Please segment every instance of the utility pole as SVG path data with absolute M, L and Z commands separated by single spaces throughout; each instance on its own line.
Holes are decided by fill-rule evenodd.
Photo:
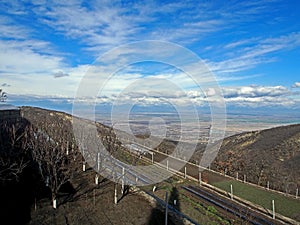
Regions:
M 230 187 L 231 195 L 231 200 L 233 200 L 233 185 L 231 183 Z

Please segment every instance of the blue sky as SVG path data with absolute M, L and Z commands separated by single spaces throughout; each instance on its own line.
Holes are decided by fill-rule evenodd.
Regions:
M 71 104 L 82 78 L 97 58 L 106 52 L 123 44 L 146 40 L 156 40 L 172 42 L 191 50 L 199 56 L 213 73 L 221 88 L 227 105 L 236 108 L 268 108 L 276 107 L 288 109 L 300 109 L 300 2 L 296 0 L 287 1 L 283 0 L 265 1 L 260 0 L 246 1 L 225 1 L 221 0 L 209 1 L 82 1 L 73 0 L 67 1 L 26 1 L 2 0 L 0 6 L 0 87 L 9 94 L 8 101 L 14 104 L 28 104 L 65 110 L 65 104 Z M 115 101 L 118 92 L 137 79 L 156 75 L 162 78 L 184 83 L 183 74 L 167 66 L 157 66 L 151 69 L 151 64 L 138 64 L 120 72 L 110 84 L 101 103 L 109 103 Z M 146 104 L 160 104 L 162 98 L 142 96 L 143 86 L 134 93 L 127 93 L 123 100 Z M 195 89 L 186 84 L 183 88 L 189 98 L 193 98 L 193 104 L 202 106 L 203 96 Z M 176 92 L 173 96 L 163 91 L 164 85 L 155 89 L 157 95 L 166 99 L 176 97 L 178 105 L 186 101 Z

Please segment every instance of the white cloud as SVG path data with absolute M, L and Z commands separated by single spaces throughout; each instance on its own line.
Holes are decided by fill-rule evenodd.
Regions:
M 292 86 L 292 88 L 299 88 L 300 86 L 300 82 L 295 82 Z
M 0 41 L 0 60 L 1 62 L 0 67 L 1 73 L 10 74 L 18 74 L 22 77 L 22 74 L 43 73 L 50 73 L 54 70 L 60 69 L 63 65 L 62 61 L 64 60 L 60 57 L 52 56 L 40 54 L 29 49 L 24 50 L 13 48 L 9 45 Z
M 230 48 L 228 49 L 239 47 L 252 42 L 254 41 L 251 39 L 247 39 L 245 40 L 241 40 L 233 42 L 230 43 L 225 45 L 224 48 L 227 48 L 225 49 Z
M 1 37 L 4 38 L 24 39 L 29 36 L 28 35 L 28 33 L 31 31 L 27 27 L 19 25 L 16 25 L 10 18 L 2 16 L 0 16 L 0 29 Z
M 253 58 L 265 55 L 271 53 L 276 52 L 281 50 L 285 50 L 296 47 L 300 45 L 300 32 L 294 32 L 296 33 L 292 33 L 275 38 L 270 38 L 262 40 L 255 46 L 246 51 L 246 52 L 247 53 L 242 56 L 243 59 L 249 58 Z
M 249 106 L 253 107 L 268 106 L 282 106 L 286 107 L 289 106 L 298 107 L 297 103 L 299 99 L 299 94 L 291 91 L 287 88 L 283 86 L 243 86 L 241 87 L 223 88 L 224 97 L 228 105 L 232 105 Z
M 206 105 L 210 103 L 220 102 L 222 96 L 213 88 L 208 88 L 206 95 L 199 90 L 188 91 L 178 90 L 172 85 L 168 86 L 159 82 L 155 85 L 164 85 L 168 88 L 160 88 L 156 90 L 149 88 L 153 86 L 149 79 L 149 86 L 144 86 L 137 83 L 129 89 L 120 94 L 104 95 L 98 97 L 98 103 L 124 104 L 136 104 L 149 105 L 154 104 L 156 105 L 169 103 L 181 106 L 189 106 L 193 105 L 198 106 Z M 299 107 L 299 94 L 291 91 L 283 86 L 242 86 L 240 87 L 234 87 L 228 88 L 224 87 L 222 90 L 226 104 L 230 106 L 231 105 L 253 107 L 277 106 L 288 107 Z
M 74 54 L 82 55 L 81 50 L 90 51 L 98 55 L 113 47 L 136 40 L 153 39 L 175 41 L 180 44 L 191 44 L 199 42 L 205 36 L 220 31 L 231 30 L 236 26 L 264 16 L 264 12 L 269 9 L 270 4 L 263 1 L 244 2 L 233 4 L 223 2 L 217 7 L 209 2 L 203 3 L 180 2 L 164 3 L 157 1 L 150 1 L 142 3 L 131 2 L 97 1 L 87 4 L 79 0 L 65 1 L 31 1 L 32 7 L 26 7 L 26 4 L 19 1 L 4 1 L 0 4 L 7 14 L 16 15 L 22 15 L 22 17 L 16 17 L 0 16 L 0 31 L 3 38 L 0 42 L 0 59 L 1 83 L 6 83 L 10 85 L 5 87 L 12 93 L 45 96 L 56 96 L 73 97 L 83 76 L 89 68 L 93 76 L 89 80 L 91 87 L 96 80 L 100 84 L 106 81 L 105 72 L 95 66 L 81 65 L 76 62 L 72 61 L 72 66 L 68 65 L 64 53 L 54 50 L 59 46 L 55 46 L 47 41 L 39 40 L 40 36 L 36 27 L 41 26 L 45 27 L 45 31 L 49 29 L 52 35 L 49 39 L 64 36 L 66 41 L 72 40 L 76 48 L 81 49 Z M 277 61 L 275 53 L 298 47 L 300 43 L 300 32 L 296 32 L 273 38 L 255 37 L 244 39 L 237 39 L 230 43 L 218 42 L 218 46 L 209 47 L 197 45 L 196 52 L 203 47 L 212 53 L 213 57 L 206 57 L 205 62 L 211 71 L 217 74 L 218 81 L 229 81 L 253 78 L 262 74 L 255 74 L 250 76 L 242 75 L 237 75 L 237 72 L 244 71 L 261 64 Z M 147 83 L 131 86 L 135 92 L 126 92 L 129 94 L 118 96 L 126 102 L 137 101 L 145 103 L 158 103 L 170 99 L 181 104 L 186 104 L 190 101 L 196 104 L 203 104 L 207 100 L 189 76 L 182 72 L 165 72 L 148 76 Z M 298 100 L 297 92 L 292 92 L 282 86 L 244 86 L 246 87 L 224 88 L 224 95 L 227 103 L 247 104 L 252 105 L 258 104 L 267 105 L 271 104 L 293 105 Z M 144 77 L 142 72 L 118 74 L 105 84 L 103 101 L 110 101 L 116 99 L 116 94 Z M 200 81 L 204 83 L 214 82 L 204 69 L 184 61 L 185 69 L 201 76 Z M 154 55 L 163 53 L 154 51 L 150 46 L 137 54 Z M 26 15 L 36 18 L 36 24 L 32 25 L 25 24 Z M 186 96 L 163 80 L 172 81 L 181 89 L 186 92 Z M 116 52 L 111 57 L 112 62 L 116 57 L 128 54 L 128 52 Z M 205 91 L 209 97 L 215 93 L 211 88 Z M 181 61 L 180 54 L 175 53 L 177 61 Z M 124 56 L 120 65 L 126 64 L 127 60 Z M 165 55 L 170 55 L 169 49 L 164 49 Z M 221 32 L 216 37 L 224 40 Z M 214 45 L 214 41 L 209 40 L 206 44 Z M 300 87 L 299 81 L 292 87 Z M 54 79 L 54 77 L 65 77 L 62 79 Z M 85 90 L 88 95 L 90 90 Z
M 191 43 L 201 39 L 205 34 L 210 33 L 230 27 L 231 21 L 231 15 L 223 12 L 230 6 L 226 5 L 225 9 L 212 10 L 212 4 L 199 2 L 195 3 L 183 2 L 160 3 L 159 1 L 155 1 L 139 3 L 122 3 L 106 1 L 97 1 L 89 3 L 88 7 L 80 1 L 72 1 L 72 4 L 57 2 L 48 2 L 43 6 L 40 4 L 32 11 L 40 18 L 39 22 L 46 24 L 55 30 L 72 39 L 78 40 L 86 45 L 85 49 L 95 51 L 102 51 L 123 43 L 144 39 L 156 39 L 180 42 L 183 43 Z M 164 17 L 167 13 L 171 17 Z M 159 26 L 152 22 L 159 22 Z M 177 17 L 172 19 L 172 14 Z M 172 26 L 169 25 L 172 21 Z M 152 28 L 149 29 L 150 24 Z
M 275 58 L 275 53 L 282 51 L 286 51 L 300 46 L 300 32 L 295 32 L 275 38 L 259 39 L 253 39 L 241 40 L 237 42 L 233 42 L 228 44 L 223 47 L 226 48 L 233 48 L 237 46 L 239 47 L 233 54 L 231 50 L 229 56 L 221 60 L 216 62 L 209 60 L 205 60 L 210 69 L 222 78 L 223 74 L 237 73 L 238 72 L 247 70 L 261 64 L 276 62 L 278 59 Z
M 130 79 L 126 80 L 125 78 L 120 80 L 116 83 L 112 83 L 109 88 L 99 93 L 97 97 L 83 96 L 76 100 L 84 104 L 98 104 L 127 105 L 146 105 L 150 106 L 157 105 L 170 105 L 184 107 L 209 105 L 211 103 L 219 103 L 222 98 L 214 88 L 208 88 L 206 94 L 199 90 L 179 90 L 173 85 L 157 82 L 152 83 L 150 78 L 147 81 L 147 86 L 139 82 L 135 83 L 129 88 L 122 91 L 116 91 L 122 88 L 122 82 L 130 83 L 135 79 L 133 75 Z M 255 107 L 272 107 L 276 106 L 294 108 L 299 108 L 300 96 L 300 92 L 294 92 L 283 86 L 241 86 L 239 87 L 223 87 L 222 92 L 223 92 L 224 100 L 227 106 Z M 54 100 L 59 102 L 66 100 L 70 101 L 75 95 L 77 90 L 73 87 L 79 84 L 65 82 L 57 82 L 61 79 L 56 79 L 47 78 L 44 83 L 39 81 L 31 85 L 40 85 L 35 88 L 35 92 L 28 91 L 28 87 L 24 86 L 21 89 L 22 96 L 26 96 L 41 100 L 45 99 L 50 101 Z M 23 97 L 11 95 L 18 99 Z M 161 85 L 156 89 L 153 85 Z M 69 76 L 64 78 L 68 80 Z M 23 85 L 29 85 L 24 82 Z M 78 75 L 77 79 L 80 80 Z
M 223 90 L 225 99 L 226 98 L 242 97 L 249 98 L 254 98 L 266 96 L 273 97 L 284 96 L 290 94 L 290 92 L 286 87 L 280 86 L 266 86 L 268 87 L 262 86 L 242 86 L 244 87 L 232 88 L 224 88 Z
M 112 2 L 96 2 L 91 2 L 88 8 L 79 2 L 72 4 L 57 4 L 49 3 L 34 12 L 41 18 L 40 22 L 45 24 L 69 38 L 76 40 L 80 40 L 80 42 L 86 45 L 85 49 L 94 51 L 98 51 L 99 54 L 106 50 L 123 43 L 134 40 L 134 36 L 140 28 L 137 25 L 135 21 L 134 14 L 130 8 L 122 8 L 119 4 Z

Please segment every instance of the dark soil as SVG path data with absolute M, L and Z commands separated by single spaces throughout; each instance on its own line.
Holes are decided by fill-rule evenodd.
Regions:
M 24 224 L 39 225 L 47 224 L 56 225 L 78 225 L 87 224 L 91 225 L 96 224 L 126 224 L 130 225 L 134 224 L 138 225 L 145 224 L 164 224 L 164 212 L 158 207 L 154 207 L 146 200 L 138 194 L 131 191 L 124 197 L 120 198 L 121 194 L 119 192 L 119 201 L 116 206 L 113 201 L 114 184 L 108 180 L 104 180 L 98 185 L 93 184 L 95 173 L 92 169 L 78 175 L 77 178 L 63 188 L 58 199 L 58 209 L 52 209 L 50 194 L 44 191 L 43 196 L 37 196 L 36 188 L 28 182 L 24 182 L 10 186 L 1 190 L 1 204 L 6 206 L 1 209 L 1 220 L 7 222 L 2 224 L 16 224 L 20 225 Z M 118 189 L 120 192 L 120 184 Z

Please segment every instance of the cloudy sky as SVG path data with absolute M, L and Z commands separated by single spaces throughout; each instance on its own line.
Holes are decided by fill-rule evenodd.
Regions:
M 76 96 L 82 79 L 97 63 L 103 54 L 122 45 L 139 41 L 154 40 L 173 43 L 191 51 L 199 57 L 213 75 L 221 89 L 227 105 L 237 107 L 279 107 L 291 109 L 300 108 L 300 2 L 296 0 L 276 0 L 226 1 L 221 0 L 209 1 L 205 0 L 193 1 L 81 1 L 77 0 L 63 1 L 47 1 L 39 0 L 25 1 L 1 0 L 0 8 L 0 88 L 8 93 L 8 101 L 14 104 L 31 104 L 65 109 L 59 103 L 71 103 Z M 204 92 L 191 83 L 186 73 L 173 66 L 152 62 L 126 65 L 118 70 L 106 84 L 100 71 L 96 80 L 105 84 L 103 91 L 97 95 L 100 103 L 109 103 L 118 100 L 146 104 L 159 104 L 174 98 L 178 104 L 192 103 L 201 106 L 205 100 L 205 96 L 214 95 L 210 91 Z M 161 52 L 152 52 L 159 55 L 169 50 L 161 47 Z M 194 71 L 201 72 L 202 68 L 193 67 Z M 174 85 L 166 85 L 165 81 L 174 82 Z

